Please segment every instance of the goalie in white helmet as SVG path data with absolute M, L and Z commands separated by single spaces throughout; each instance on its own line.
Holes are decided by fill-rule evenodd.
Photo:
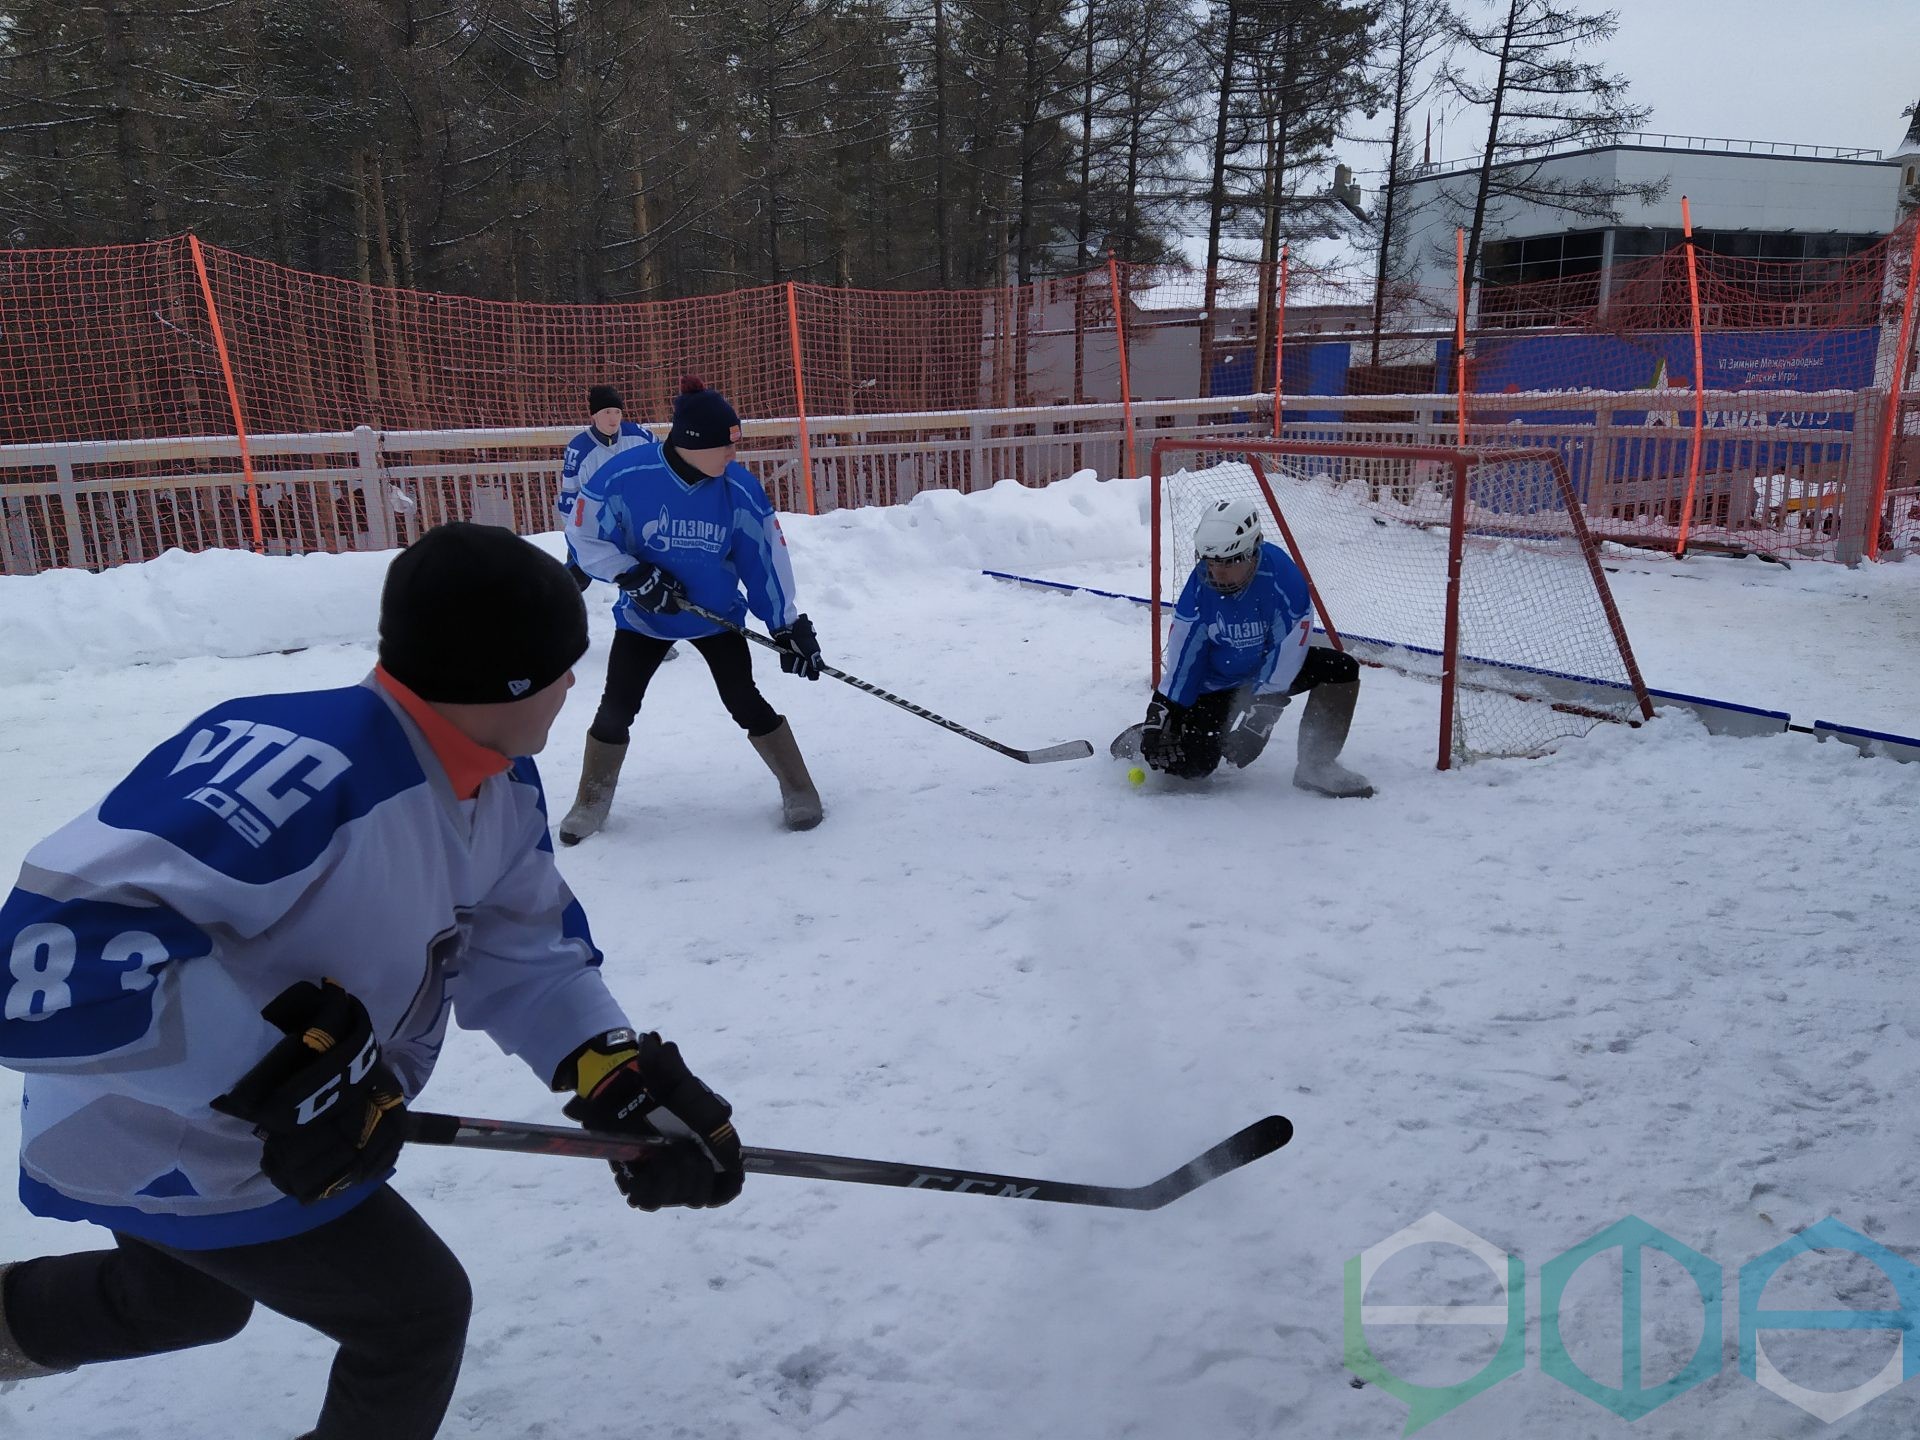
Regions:
M 1211 505 L 1194 532 L 1197 560 L 1177 602 L 1167 646 L 1162 688 L 1153 695 L 1145 721 L 1115 739 L 1113 753 L 1138 757 L 1155 770 L 1192 780 L 1211 774 L 1222 761 L 1243 768 L 1259 757 L 1291 695 L 1310 694 L 1300 727 L 1294 785 L 1334 797 L 1365 797 L 1374 792 L 1365 778 L 1338 763 L 1358 698 L 1359 676 L 1357 662 L 1341 651 L 1310 645 L 1311 601 L 1304 575 L 1283 548 L 1264 541 L 1259 509 L 1248 501 L 1220 500 Z

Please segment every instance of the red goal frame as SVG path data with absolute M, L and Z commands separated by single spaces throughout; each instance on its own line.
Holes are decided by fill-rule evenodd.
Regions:
M 1151 670 L 1155 690 L 1161 681 L 1161 647 L 1163 598 L 1163 456 L 1184 453 L 1243 455 L 1290 551 L 1303 572 L 1317 616 L 1334 649 L 1345 648 L 1276 495 L 1259 457 L 1382 459 L 1432 462 L 1452 468 L 1453 482 L 1448 524 L 1447 568 L 1437 769 L 1450 769 L 1453 758 L 1453 730 L 1459 666 L 1460 592 L 1465 545 L 1469 473 L 1474 466 L 1519 461 L 1547 467 L 1568 517 L 1569 536 L 1585 561 L 1643 721 L 1653 719 L 1653 707 L 1601 564 L 1597 546 L 1563 457 L 1550 447 L 1453 447 L 1247 439 L 1162 438 L 1153 443 L 1150 468 Z M 1560 702 L 1556 708 L 1578 709 Z

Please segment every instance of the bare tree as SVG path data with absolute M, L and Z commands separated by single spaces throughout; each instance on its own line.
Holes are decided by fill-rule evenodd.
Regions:
M 1389 115 L 1386 171 L 1376 217 L 1371 365 L 1381 364 L 1381 333 L 1386 327 L 1389 288 L 1405 277 L 1409 267 L 1402 232 L 1409 219 L 1406 183 L 1413 175 L 1412 118 L 1414 110 L 1429 98 L 1437 80 L 1428 70 L 1444 49 L 1452 16 L 1445 0 L 1388 0 L 1378 39 L 1378 62 Z
M 1614 220 L 1621 199 L 1658 200 L 1666 183 L 1641 184 L 1593 178 L 1573 179 L 1550 173 L 1541 156 L 1555 147 L 1608 144 L 1643 123 L 1650 112 L 1627 101 L 1628 79 L 1580 56 L 1617 33 L 1617 11 L 1585 12 L 1545 0 L 1484 0 L 1492 9 L 1484 25 L 1456 16 L 1447 29 L 1457 49 L 1481 62 L 1471 67 L 1457 63 L 1448 68 L 1444 83 L 1460 100 L 1487 111 L 1487 137 L 1476 178 L 1465 254 L 1467 275 L 1478 275 L 1481 242 L 1490 203 L 1511 199 L 1593 220 Z

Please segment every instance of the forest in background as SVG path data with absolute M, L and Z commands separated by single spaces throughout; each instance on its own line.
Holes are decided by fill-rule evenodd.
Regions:
M 1612 17 L 1542 0 L 1158 0 L 701 0 L 407 0 L 0 0 L 0 234 L 15 249 L 134 242 L 192 231 L 212 243 L 302 269 L 384 285 L 513 300 L 584 302 L 671 298 L 791 281 L 875 289 L 971 289 L 1090 269 L 1109 253 L 1139 263 L 1178 257 L 1180 237 L 1206 235 L 1206 253 L 1272 261 L 1284 242 L 1348 229 L 1383 291 L 1405 259 L 1397 248 L 1394 194 L 1419 160 L 1414 115 L 1441 88 L 1485 114 L 1487 167 L 1473 223 L 1506 174 L 1494 162 L 1627 130 L 1645 115 L 1624 102 L 1624 82 L 1583 57 L 1612 33 Z M 1363 119 L 1385 151 L 1367 224 L 1333 202 L 1331 173 Z M 1603 211 L 1611 196 L 1580 195 L 1568 208 Z

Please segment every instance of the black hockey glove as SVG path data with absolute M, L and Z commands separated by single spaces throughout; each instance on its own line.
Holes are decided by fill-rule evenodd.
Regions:
M 303 980 L 287 988 L 260 1013 L 287 1036 L 226 1093 L 209 1102 L 215 1110 L 252 1124 L 263 1145 L 261 1170 L 277 1188 L 307 1204 L 390 1172 L 404 1141 L 404 1098 L 396 1078 L 384 1063 L 365 1006 L 331 979 L 319 985 Z
M 709 1208 L 727 1204 L 740 1194 L 744 1177 L 742 1151 L 728 1104 L 689 1072 L 674 1043 L 662 1041 L 658 1034 L 613 1030 L 588 1042 L 562 1063 L 555 1078 L 555 1088 L 575 1088 L 579 1094 L 564 1107 L 564 1114 L 589 1129 L 648 1137 L 665 1135 L 667 1142 L 651 1148 L 642 1160 L 610 1162 L 618 1188 L 632 1207 L 651 1212 L 670 1206 Z
M 823 660 L 812 623 L 805 613 L 797 615 L 791 625 L 773 632 L 772 637 L 782 648 L 780 659 L 782 670 L 789 674 L 798 674 L 817 682 L 822 672 Z
M 1244 690 L 1237 693 L 1230 709 L 1221 742 L 1221 758 L 1238 769 L 1250 765 L 1263 751 L 1274 727 L 1288 702 L 1288 696 L 1277 693 L 1260 695 Z
M 1149 703 L 1140 744 L 1140 756 L 1154 769 L 1177 774 L 1185 767 L 1185 752 L 1180 740 L 1180 729 L 1190 707 L 1178 705 L 1160 692 L 1155 692 Z
M 616 585 L 631 598 L 637 607 L 650 613 L 673 614 L 679 607 L 679 602 L 687 597 L 685 586 L 672 574 L 652 562 L 643 560 L 617 578 Z

